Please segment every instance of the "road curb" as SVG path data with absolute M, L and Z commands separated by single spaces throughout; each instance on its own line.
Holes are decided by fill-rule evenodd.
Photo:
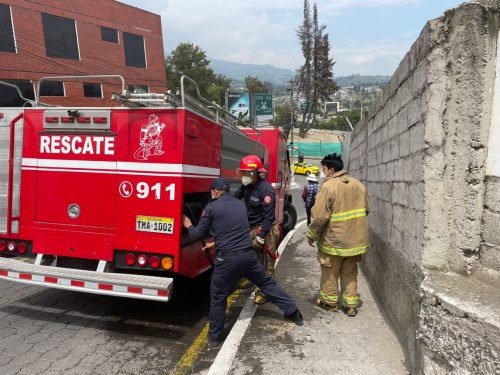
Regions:
M 258 307 L 253 301 L 254 293 L 248 297 L 248 298 L 237 320 L 223 344 L 208 372 L 208 375 L 227 375 L 231 369 L 232 364 L 237 353 L 242 339 Z M 307 220 L 303 220 L 296 225 L 294 229 L 287 234 L 278 248 L 280 256 L 276 262 L 276 266 L 277 266 L 285 250 L 288 243 L 295 233 Z

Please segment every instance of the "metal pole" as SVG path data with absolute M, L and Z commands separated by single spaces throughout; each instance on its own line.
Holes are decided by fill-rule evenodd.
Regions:
M 361 111 L 360 116 L 360 120 L 364 119 L 363 118 L 363 113 L 362 100 L 360 100 L 360 107 Z

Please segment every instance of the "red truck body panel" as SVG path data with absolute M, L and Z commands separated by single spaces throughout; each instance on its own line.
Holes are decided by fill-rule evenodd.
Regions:
M 16 239 L 30 242 L 30 255 L 56 256 L 60 258 L 87 260 L 117 264 L 117 254 L 134 253 L 173 259 L 173 267 L 166 274 L 195 277 L 211 267 L 199 241 L 191 240 L 182 226 L 182 216 L 187 210 L 194 216 L 199 216 L 203 207 L 209 200 L 209 188 L 213 179 L 221 175 L 232 178 L 232 183 L 237 183 L 234 169 L 240 155 L 252 150 L 263 158 L 268 172 L 266 177 L 275 189 L 277 198 L 276 213 L 278 222 L 282 222 L 284 205 L 290 183 L 290 171 L 285 137 L 278 129 L 263 129 L 260 136 L 252 129 L 231 130 L 224 135 L 224 126 L 202 115 L 183 108 L 147 108 L 139 109 L 121 108 L 42 108 L 24 109 L 23 141 L 21 155 L 19 229 L 9 236 L 0 233 L 0 245 Z M 118 277 L 99 292 L 127 296 L 127 290 L 144 290 L 144 298 L 169 300 L 171 285 L 150 280 L 140 284 L 127 284 Z M 90 292 L 98 293 L 99 285 L 91 282 L 92 278 L 81 273 L 75 285 L 88 283 Z M 61 287 L 71 289 L 74 282 L 64 279 L 65 275 L 56 272 L 57 276 L 43 276 L 51 280 L 60 279 Z M 38 280 L 38 265 L 34 264 L 31 277 Z M 18 276 L 18 272 L 2 271 L 13 280 Z M 12 266 L 3 265 L 0 248 L 0 270 Z M 137 273 L 137 267 L 124 270 L 131 274 Z M 149 284 L 156 286 L 147 290 Z

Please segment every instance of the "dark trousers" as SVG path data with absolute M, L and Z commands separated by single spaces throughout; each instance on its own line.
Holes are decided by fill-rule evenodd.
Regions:
M 218 254 L 216 259 L 215 266 L 212 276 L 210 289 L 211 299 L 209 318 L 210 322 L 209 329 L 210 338 L 213 340 L 220 340 L 226 316 L 227 298 L 232 292 L 238 280 L 244 277 L 253 282 L 265 295 L 270 301 L 276 305 L 287 315 L 293 314 L 298 308 L 292 298 L 283 291 L 270 276 L 266 276 L 263 266 L 259 262 L 254 251 L 250 248 L 248 251 L 235 253 L 230 256 L 226 256 Z
M 307 225 L 308 227 L 311 223 L 311 212 L 312 206 L 308 207 L 310 206 L 305 206 L 306 210 L 307 218 Z

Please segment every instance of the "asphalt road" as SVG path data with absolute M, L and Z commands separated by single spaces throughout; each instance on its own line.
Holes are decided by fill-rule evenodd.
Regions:
M 200 341 L 206 328 L 209 305 L 209 273 L 194 280 L 180 279 L 174 285 L 174 296 L 171 302 L 163 303 L 103 296 L 30 286 L 6 281 L 0 281 L 0 375 L 17 374 L 66 374 L 173 374 L 195 373 L 197 367 L 205 367 L 214 357 L 216 353 L 207 353 L 206 345 L 200 344 L 193 350 L 194 345 Z M 298 221 L 305 219 L 305 210 L 300 196 L 305 182 L 305 176 L 296 176 L 295 180 L 299 186 L 292 190 L 293 201 L 298 213 Z M 252 291 L 248 289 L 242 291 L 234 298 L 226 329 L 230 329 L 243 305 L 244 297 Z

